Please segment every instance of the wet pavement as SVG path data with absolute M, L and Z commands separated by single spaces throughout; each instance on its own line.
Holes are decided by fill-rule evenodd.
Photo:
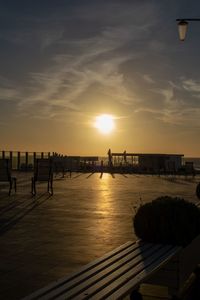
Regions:
M 181 196 L 191 201 L 196 201 L 195 188 L 199 178 L 178 178 L 138 175 L 129 175 L 117 174 L 113 176 L 104 173 L 101 179 L 99 174 L 86 174 L 76 173 L 72 174 L 72 178 L 57 176 L 54 181 L 54 195 L 50 196 L 46 191 L 46 183 L 37 183 L 37 196 L 31 197 L 31 173 L 17 173 L 17 193 L 7 196 L 8 186 L 0 182 L 0 237 L 1 241 L 0 272 L 1 280 L 0 299 L 9 300 L 17 300 L 50 283 L 66 275 L 127 241 L 136 239 L 132 226 L 132 219 L 134 212 L 133 206 L 137 206 L 142 202 L 150 201 L 159 196 L 164 195 Z

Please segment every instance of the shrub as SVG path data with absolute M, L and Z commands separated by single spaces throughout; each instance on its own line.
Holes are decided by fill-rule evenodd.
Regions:
M 178 245 L 185 246 L 191 242 L 200 232 L 200 209 L 198 209 L 194 203 L 188 202 L 181 198 L 175 197 L 163 196 L 165 197 L 160 197 L 149 203 L 142 205 L 138 210 L 133 220 L 134 229 L 137 236 L 143 240 L 147 242 Z

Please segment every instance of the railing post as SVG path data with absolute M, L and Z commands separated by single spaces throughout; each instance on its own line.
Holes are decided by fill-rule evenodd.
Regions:
M 28 152 L 26 152 L 25 155 L 25 160 L 26 168 L 26 172 L 28 169 Z
M 36 158 L 36 152 L 33 152 L 33 168 L 35 168 Z
M 20 152 L 18 150 L 17 161 L 17 170 L 20 170 Z
M 10 151 L 10 167 L 12 171 L 12 161 L 13 153 L 14 152 Z

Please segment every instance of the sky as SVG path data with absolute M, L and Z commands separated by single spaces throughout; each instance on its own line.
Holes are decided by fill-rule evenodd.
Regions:
M 182 43 L 178 37 L 176 18 L 200 18 L 200 2 L 196 0 L 161 0 L 76 0 L 54 1 L 48 0 L 4 1 L 0 0 L 0 150 L 27 151 L 53 151 L 67 155 L 106 155 L 109 148 L 114 152 L 153 153 L 179 153 L 187 156 L 200 157 L 200 58 L 200 22 L 193 22 L 189 24 L 186 40 Z M 112 115 L 115 126 L 114 130 L 108 134 L 103 134 L 94 126 L 95 118 L 102 114 Z

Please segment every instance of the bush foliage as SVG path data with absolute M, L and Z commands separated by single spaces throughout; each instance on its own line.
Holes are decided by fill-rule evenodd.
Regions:
M 178 245 L 185 246 L 191 242 L 200 232 L 200 209 L 198 209 L 196 205 L 181 198 L 175 197 L 163 196 L 165 197 L 160 197 L 149 203 L 142 205 L 138 210 L 133 220 L 134 228 L 136 235 L 143 240 L 147 242 Z

